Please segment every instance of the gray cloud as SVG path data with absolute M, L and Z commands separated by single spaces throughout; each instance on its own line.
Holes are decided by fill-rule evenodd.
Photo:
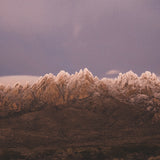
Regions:
M 0 75 L 15 74 L 28 74 L 41 75 L 50 72 L 57 73 L 62 69 L 66 70 L 72 73 L 76 70 L 87 67 L 94 73 L 101 77 L 108 70 L 115 68 L 123 71 L 134 70 L 137 74 L 147 70 L 158 73 L 159 73 L 160 45 L 159 47 L 160 35 L 160 21 L 159 16 L 160 12 L 157 8 L 160 6 L 159 2 L 155 0 L 151 1 L 147 0 L 138 1 L 132 0 L 91 0 L 81 1 L 63 0 L 65 1 L 57 0 L 50 1 L 48 0 L 30 0 L 26 1 L 16 0 L 0 0 L 0 50 Z

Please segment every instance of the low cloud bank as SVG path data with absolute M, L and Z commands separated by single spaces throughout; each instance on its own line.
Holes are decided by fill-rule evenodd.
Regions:
M 38 79 L 40 77 L 36 76 L 33 76 L 23 75 L 21 76 L 6 76 L 0 77 L 0 84 L 2 85 L 6 85 L 4 86 L 8 85 L 12 86 L 16 84 L 16 83 L 20 83 L 21 85 L 25 85 L 27 83 L 31 84 L 35 83 Z
M 39 78 L 35 83 L 31 84 L 25 84 L 23 85 L 18 83 L 13 86 L 0 85 L 0 108 L 2 116 L 9 111 L 18 112 L 22 110 L 33 110 L 40 107 L 47 105 L 51 105 L 53 106 L 72 103 L 81 102 L 93 104 L 89 106 L 94 106 L 98 107 L 103 105 L 107 106 L 109 98 L 115 100 L 122 101 L 126 103 L 134 104 L 139 105 L 146 108 L 146 110 L 155 112 L 159 112 L 160 104 L 160 81 L 158 77 L 154 73 L 146 72 L 139 77 L 134 73 L 130 71 L 124 74 L 120 73 L 118 77 L 114 79 L 110 79 L 106 78 L 100 79 L 92 74 L 88 69 L 84 69 L 71 75 L 65 71 L 61 71 L 56 77 L 52 74 L 47 74 Z

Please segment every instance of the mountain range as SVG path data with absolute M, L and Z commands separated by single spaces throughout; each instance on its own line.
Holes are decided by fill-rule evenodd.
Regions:
M 40 160 L 63 159 L 70 160 L 74 159 L 78 160 L 82 159 L 87 160 L 93 159 L 110 160 L 114 159 L 133 160 L 158 160 L 160 153 L 160 80 L 155 74 L 148 72 L 144 73 L 139 77 L 131 71 L 124 74 L 119 74 L 119 77 L 113 79 L 105 78 L 100 79 L 92 74 L 87 68 L 71 75 L 63 70 L 56 77 L 52 74 L 47 74 L 40 78 L 35 82 L 31 84 L 23 84 L 17 83 L 11 86 L 7 85 L 0 85 L 0 159 L 13 159 L 18 160 L 22 159 L 29 160 Z

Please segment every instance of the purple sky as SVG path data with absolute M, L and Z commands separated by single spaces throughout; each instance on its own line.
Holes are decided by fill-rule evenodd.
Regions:
M 106 72 L 113 73 L 109 70 L 117 70 L 121 72 L 132 70 L 138 74 L 148 70 L 160 75 L 160 0 L 0 0 L 0 76 L 7 75 L 42 75 L 50 72 L 56 75 L 60 70 L 64 70 L 73 73 L 80 70 L 79 69 L 87 67 L 94 75 L 105 76 Z

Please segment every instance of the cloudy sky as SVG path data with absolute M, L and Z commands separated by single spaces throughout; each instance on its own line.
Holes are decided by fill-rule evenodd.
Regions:
M 50 73 L 57 74 L 61 69 L 72 73 L 86 67 L 95 75 L 101 77 L 105 75 L 117 74 L 119 72 L 125 72 L 129 70 L 132 70 L 138 74 L 148 70 L 160 75 L 160 0 L 0 0 L 0 76 L 9 75 L 43 75 L 46 73 Z

